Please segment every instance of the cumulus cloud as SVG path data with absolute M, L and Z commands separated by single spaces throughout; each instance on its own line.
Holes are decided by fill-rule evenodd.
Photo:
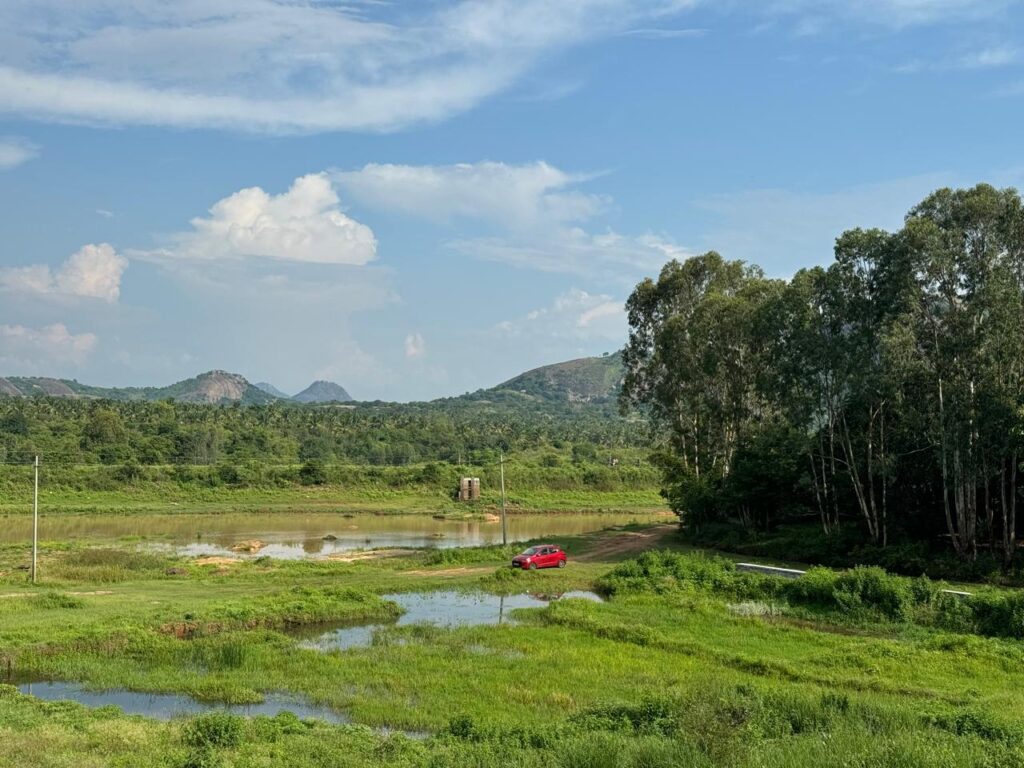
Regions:
M 344 265 L 363 265 L 375 259 L 377 243 L 373 231 L 342 212 L 339 199 L 329 179 L 323 173 L 299 177 L 286 192 L 274 196 L 258 187 L 243 189 L 215 203 L 209 210 L 209 217 L 192 219 L 192 230 L 175 236 L 171 246 L 159 252 L 135 252 L 141 257 L 195 261 L 236 261 L 252 257 L 289 262 Z
M 495 329 L 506 337 L 536 337 L 574 341 L 605 340 L 617 342 L 624 340 L 626 332 L 626 320 L 623 302 L 604 294 L 593 294 L 577 288 L 573 288 L 555 298 L 550 305 L 532 311 L 520 318 L 499 323 Z
M 34 265 L 22 267 L 0 267 L 0 289 L 12 292 L 93 298 L 112 303 L 117 301 L 120 293 L 121 278 L 128 265 L 127 259 L 117 253 L 111 245 L 104 243 L 85 245 L 75 253 L 61 266 L 55 270 L 46 265 Z
M 35 158 L 38 154 L 37 146 L 26 140 L 18 137 L 0 136 L 0 170 L 5 170 L 13 168 Z
M 406 358 L 413 359 L 420 359 L 426 356 L 426 346 L 424 338 L 420 333 L 416 332 L 406 336 L 404 344 L 404 349 Z
M 329 3 L 284 0 L 136 1 L 127 4 L 108 0 L 6 0 L 0 7 L 0 107 L 9 112 L 50 119 L 202 127 L 215 126 L 264 131 L 380 130 L 440 119 L 468 109 L 512 85 L 549 54 L 668 16 L 697 3 L 693 0 L 463 0 L 399 5 L 373 2 Z
M 58 323 L 39 328 L 33 328 L 20 325 L 0 325 L 0 361 L 7 370 L 13 369 L 28 372 L 44 369 L 47 364 L 56 363 L 82 364 L 97 345 L 98 338 L 92 333 L 72 334 L 65 325 Z

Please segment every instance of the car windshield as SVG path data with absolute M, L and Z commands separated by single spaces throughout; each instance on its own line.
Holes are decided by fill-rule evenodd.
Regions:
M 522 554 L 527 555 L 534 555 L 539 553 L 540 549 L 539 547 L 530 547 L 522 552 Z

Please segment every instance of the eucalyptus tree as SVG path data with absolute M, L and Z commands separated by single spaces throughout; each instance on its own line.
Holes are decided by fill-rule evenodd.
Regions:
M 993 503 L 1001 507 L 1000 543 L 1007 560 L 1012 556 L 1016 538 L 1017 476 L 1020 453 L 1021 409 L 1024 405 L 1024 217 L 1018 192 L 981 185 L 965 190 L 942 189 L 932 194 L 909 213 L 904 229 L 910 256 L 903 262 L 908 272 L 909 304 L 915 320 L 918 352 L 931 378 L 930 404 L 931 422 L 942 480 L 942 507 L 948 533 L 958 554 L 973 557 L 978 543 L 979 516 L 989 526 L 994 525 Z M 996 495 L 989 492 L 993 481 L 999 486 Z

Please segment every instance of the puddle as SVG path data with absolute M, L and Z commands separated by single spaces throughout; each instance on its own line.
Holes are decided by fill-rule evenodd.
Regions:
M 300 647 L 322 651 L 340 650 L 371 645 L 375 631 L 383 628 L 421 624 L 445 628 L 488 625 L 515 624 L 509 613 L 518 608 L 545 608 L 552 600 L 574 598 L 602 602 L 601 597 L 592 592 L 572 591 L 555 595 L 520 594 L 504 596 L 453 591 L 440 591 L 428 593 L 406 593 L 388 594 L 381 596 L 400 605 L 406 611 L 395 622 L 387 623 L 334 625 L 325 631 L 324 626 L 299 628 L 288 633 L 301 640 Z
M 266 694 L 262 703 L 239 705 L 200 701 L 186 695 L 136 692 L 123 689 L 91 690 L 79 683 L 51 681 L 21 683 L 17 685 L 19 691 L 45 701 L 74 701 L 90 708 L 114 706 L 129 715 L 139 715 L 160 720 L 167 720 L 177 716 L 198 714 L 215 711 L 226 712 L 246 717 L 265 716 L 272 717 L 283 712 L 289 712 L 304 720 L 313 719 L 337 725 L 351 724 L 352 720 L 344 713 L 326 706 L 315 705 L 298 699 L 276 694 Z M 430 736 L 429 732 L 398 729 L 387 725 L 371 729 L 382 735 L 388 736 L 400 733 L 412 739 L 422 740 Z
M 262 703 L 239 705 L 200 701 L 186 695 L 136 692 L 122 689 L 91 690 L 78 683 L 51 681 L 18 684 L 18 691 L 46 701 L 72 700 L 92 708 L 113 705 L 130 715 L 142 715 L 156 719 L 165 720 L 176 716 L 219 711 L 250 717 L 261 715 L 273 716 L 283 712 L 291 712 L 301 719 L 318 719 L 334 724 L 342 724 L 352 722 L 345 714 L 324 706 L 319 706 L 283 696 L 267 694 Z

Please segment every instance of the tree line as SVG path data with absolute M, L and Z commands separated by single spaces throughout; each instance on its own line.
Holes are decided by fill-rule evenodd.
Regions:
M 1024 427 L 1024 212 L 1017 190 L 980 185 L 970 189 L 939 189 L 910 210 L 898 232 L 856 228 L 839 235 L 830 265 L 799 270 L 790 280 L 770 279 L 755 265 L 724 259 L 715 252 L 665 265 L 657 280 L 645 279 L 627 301 L 630 334 L 623 358 L 627 371 L 621 399 L 623 408 L 643 406 L 667 442 L 659 455 L 667 497 L 691 531 L 722 520 L 759 531 L 812 518 L 826 538 L 855 527 L 862 544 L 882 549 L 895 541 L 946 542 L 959 557 L 972 561 L 984 549 L 1010 565 L 1017 550 L 1019 473 Z
M 141 465 L 288 464 L 311 462 L 390 466 L 403 466 L 434 461 L 461 463 L 497 460 L 498 452 L 551 451 L 551 463 L 563 455 L 567 461 L 592 460 L 595 448 L 624 449 L 647 446 L 647 427 L 641 420 L 620 418 L 613 404 L 578 406 L 507 394 L 492 399 L 470 396 L 426 403 L 307 406 L 288 404 L 217 406 L 169 401 L 129 402 L 51 398 L 0 398 L 0 463 L 27 463 L 38 452 L 49 466 L 65 464 Z

